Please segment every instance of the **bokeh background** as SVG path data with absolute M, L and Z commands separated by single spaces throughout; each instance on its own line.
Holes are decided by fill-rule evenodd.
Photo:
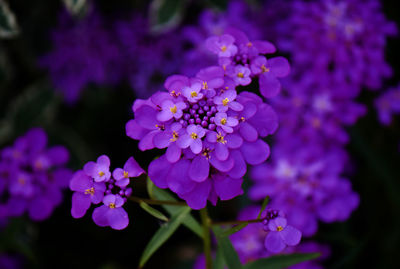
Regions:
M 29 1 L 13 0 L 8 2 L 18 21 L 20 34 L 13 38 L 0 40 L 0 147 L 11 144 L 13 140 L 35 126 L 42 126 L 48 133 L 51 144 L 65 144 L 71 152 L 70 168 L 78 169 L 86 162 L 102 154 L 110 155 L 115 166 L 123 164 L 131 155 L 144 167 L 157 155 L 157 151 L 141 152 L 137 149 L 137 143 L 125 135 L 125 124 L 132 116 L 131 106 L 134 99 L 144 93 L 135 92 L 128 80 L 109 85 L 87 85 L 79 100 L 73 104 L 66 103 L 55 87 L 46 69 L 40 66 L 40 58 L 52 49 L 50 33 L 58 24 L 58 19 L 65 8 L 62 1 L 46 0 Z M 352 138 L 347 147 L 352 157 L 354 173 L 352 177 L 353 188 L 361 197 L 361 204 L 348 221 L 342 223 L 322 224 L 315 239 L 332 247 L 331 257 L 323 263 L 328 268 L 400 268 L 400 260 L 397 255 L 400 248 L 400 121 L 397 117 L 390 126 L 384 127 L 378 122 L 373 102 L 379 93 L 363 91 L 358 100 L 368 106 L 368 114 L 347 130 Z M 65 190 L 65 199 L 48 220 L 36 223 L 25 217 L 13 219 L 8 226 L 0 229 L 0 251 L 20 258 L 23 268 L 100 268 L 105 269 L 136 268 L 142 251 L 160 223 L 143 211 L 134 203 L 127 206 L 131 221 L 129 227 L 122 231 L 101 228 L 93 224 L 90 215 L 76 221 L 70 215 L 71 193 Z M 201 241 L 186 228 L 181 228 L 155 255 L 148 264 L 146 268 L 190 268 L 202 248 Z M 110 27 L 113 20 L 124 18 L 135 12 L 147 16 L 147 1 L 121 0 L 117 1 L 97 0 L 95 4 L 97 11 L 109 19 L 104 25 Z M 181 12 L 182 20 L 180 24 L 195 23 L 198 15 L 205 8 L 225 9 L 226 1 L 189 1 Z M 385 82 L 385 87 L 398 84 L 400 76 L 400 39 L 388 39 L 386 57 L 394 71 L 393 77 Z M 226 202 L 221 202 L 210 214 L 222 220 L 234 219 L 240 208 L 249 203 L 245 196 Z M 400 25 L 400 8 L 396 0 L 383 0 L 382 5 L 386 17 Z M 139 196 L 145 196 L 145 182 L 142 178 L 134 183 L 134 192 Z

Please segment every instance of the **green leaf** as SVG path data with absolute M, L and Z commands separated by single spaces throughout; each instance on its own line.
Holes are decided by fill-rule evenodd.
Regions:
M 185 5 L 185 0 L 153 0 L 150 6 L 149 13 L 150 11 L 149 17 L 150 19 L 151 31 L 157 33 L 168 31 L 178 25 L 182 19 Z
M 262 213 L 265 209 L 269 202 L 269 198 L 270 199 L 268 195 L 264 200 L 262 204 L 262 206 L 259 213 L 257 217 L 257 219 L 260 219 Z
M 141 208 L 143 209 L 151 215 L 163 221 L 168 221 L 168 218 L 162 213 L 156 209 L 150 206 L 146 203 L 142 201 L 140 203 Z
M 216 269 L 224 269 L 225 262 L 224 259 L 223 254 L 221 248 L 217 248 L 216 256 L 213 264 L 213 268 Z
M 87 4 L 87 0 L 63 0 L 64 3 L 67 9 L 71 14 L 80 16 L 85 14 L 87 10 L 88 5 Z
M 305 254 L 298 253 L 294 253 L 296 254 L 284 255 L 278 255 L 267 258 L 257 260 L 249 263 L 244 266 L 244 269 L 266 269 L 264 268 L 273 269 L 278 269 L 285 268 L 302 262 L 311 260 L 319 257 L 321 253 L 303 253 Z
M 155 252 L 155 251 L 159 249 L 177 229 L 191 210 L 191 207 L 180 207 L 177 211 L 171 218 L 169 222 L 159 228 L 159 229 L 154 235 L 150 241 L 147 245 L 144 251 L 140 260 L 140 267 L 143 267 L 148 260 Z
M 243 224 L 239 224 L 234 226 L 229 229 L 226 230 L 221 233 L 220 237 L 228 237 L 233 234 L 239 231 L 244 228 L 249 224 L 247 223 L 241 223 Z
M 223 235 L 224 231 L 219 227 L 213 227 L 213 230 L 217 238 L 218 242 L 218 248 L 221 251 L 225 261 L 229 269 L 238 269 L 242 268 L 242 266 L 239 257 L 232 244 L 228 237 L 224 237 Z
M 9 8 L 8 4 L 4 0 L 0 0 L 0 38 L 12 38 L 16 36 L 19 32 L 19 29 L 15 16 Z
M 177 201 L 173 196 L 166 191 L 159 188 L 155 186 L 153 182 L 148 178 L 147 183 L 147 187 L 149 194 L 151 198 L 160 200 Z M 198 221 L 190 214 L 188 214 L 184 220 L 183 225 L 192 231 L 201 238 L 203 238 L 203 235 L 202 228 Z M 171 215 L 175 214 L 179 209 L 180 208 L 176 206 L 166 205 L 161 206 Z

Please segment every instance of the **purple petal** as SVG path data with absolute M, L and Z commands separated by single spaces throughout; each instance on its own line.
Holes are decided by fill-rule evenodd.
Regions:
M 269 232 L 267 235 L 264 243 L 267 250 L 273 253 L 277 253 L 282 251 L 286 246 L 278 232 Z
M 80 218 L 84 216 L 86 212 L 89 208 L 91 204 L 91 200 L 89 195 L 86 195 L 82 193 L 78 192 L 74 192 L 72 198 L 72 204 L 71 213 L 72 217 L 76 218 Z
M 269 59 L 268 62 L 271 68 L 271 72 L 277 77 L 286 77 L 290 72 L 290 67 L 289 63 L 287 59 L 283 57 L 276 57 Z
M 93 184 L 93 179 L 86 175 L 86 173 L 81 170 L 78 170 L 73 176 L 70 182 L 70 186 L 69 184 L 71 190 L 74 191 L 84 192 L 86 190 L 91 188 Z
M 171 168 L 166 180 L 170 189 L 176 193 L 181 194 L 183 194 L 189 192 L 195 187 L 196 183 L 189 179 L 188 175 L 188 171 L 190 166 L 190 161 L 188 160 L 183 159 L 174 164 L 172 168 Z
M 192 180 L 197 182 L 201 182 L 207 179 L 209 175 L 209 170 L 210 166 L 208 161 L 206 157 L 202 155 L 197 155 L 192 161 L 190 165 L 189 172 L 189 176 Z
M 174 163 L 178 161 L 180 159 L 182 151 L 176 144 L 177 143 L 173 143 L 171 144 L 170 144 L 166 151 L 166 153 L 165 155 L 167 159 L 170 163 Z
M 127 161 L 124 166 L 125 171 L 129 172 L 128 173 L 128 177 L 137 177 L 144 173 L 144 171 L 139 165 L 133 157 L 130 157 Z
M 259 139 L 255 142 L 250 143 L 246 142 L 245 141 L 240 149 L 240 150 L 246 162 L 251 165 L 255 165 L 260 164 L 263 162 L 269 157 L 270 151 L 268 144 L 263 141 Z
M 293 227 L 289 225 L 290 226 L 286 226 L 286 228 L 280 232 L 280 235 L 285 243 L 290 246 L 294 246 L 298 244 L 299 244 L 302 235 L 300 231 Z
M 102 202 L 106 188 L 106 187 L 105 183 L 94 183 L 93 186 L 94 190 L 94 194 L 90 196 L 93 204 L 97 204 L 101 202 Z
M 157 116 L 157 111 L 153 108 L 147 105 L 144 105 L 139 108 L 135 113 L 135 117 L 136 121 L 140 126 L 149 130 L 153 130 L 157 128 L 156 126 L 158 123 L 156 114 Z
M 232 149 L 234 149 L 238 148 L 242 145 L 243 141 L 243 140 L 240 135 L 234 134 L 227 134 L 225 137 L 226 142 L 227 140 L 227 146 Z
M 239 195 L 243 194 L 243 190 L 242 190 L 241 186 L 243 182 L 243 179 L 239 178 L 234 179 L 227 176 L 220 175 L 216 175 L 218 176 L 213 177 L 213 183 L 215 191 L 222 201 L 223 200 L 229 200 Z
M 116 181 L 123 179 L 124 177 L 124 170 L 120 168 L 116 168 L 113 172 L 112 174 L 114 179 L 118 180 Z
M 225 145 L 221 143 L 216 143 L 215 148 L 215 156 L 221 161 L 226 161 L 229 156 L 229 151 L 226 145 Z
M 244 176 L 247 170 L 247 166 L 239 150 L 233 150 L 235 151 L 231 151 L 230 155 L 231 157 L 234 161 L 234 165 L 232 169 L 228 172 L 228 175 L 233 178 L 240 178 Z
M 193 209 L 198 210 L 203 208 L 206 206 L 208 197 L 211 189 L 211 182 L 210 180 L 206 180 L 200 183 L 197 183 L 193 190 L 190 191 L 190 192 L 180 196 L 182 198 L 187 202 L 188 206 L 192 208 Z
M 153 140 L 154 136 L 160 132 L 159 130 L 153 130 L 145 135 L 140 141 L 138 146 L 141 151 L 149 150 L 154 148 L 154 145 Z
M 46 198 L 48 197 L 44 196 L 42 197 L 37 197 L 35 198 L 31 201 L 30 202 L 28 206 L 28 210 L 30 218 L 36 221 L 40 221 L 45 219 L 49 217 L 51 214 L 53 210 L 54 206 L 52 201 Z
M 270 72 L 266 72 L 259 76 L 260 92 L 265 98 L 271 98 L 275 96 L 280 92 L 281 86 L 281 85 L 278 79 Z
M 53 165 L 61 165 L 66 163 L 69 159 L 69 153 L 67 149 L 63 146 L 54 146 L 48 150 L 46 155 L 47 155 Z
M 212 154 L 209 160 L 212 166 L 218 170 L 222 172 L 226 172 L 230 171 L 233 167 L 234 166 L 234 162 L 230 155 L 226 161 L 221 161 L 213 154 Z
M 83 169 L 86 174 L 87 175 L 93 178 L 97 176 L 98 176 L 97 173 L 97 164 L 95 162 L 91 161 L 85 164 Z
M 176 142 L 179 147 L 184 149 L 185 148 L 189 147 L 189 146 L 192 142 L 192 137 L 191 139 L 190 135 L 186 134 L 182 136 L 176 141 Z
M 172 166 L 166 159 L 165 156 L 161 156 L 161 157 L 151 162 L 148 169 L 148 173 L 149 177 L 156 186 L 160 188 L 167 188 L 168 186 L 166 180 L 166 178 Z
M 253 142 L 257 140 L 258 136 L 258 133 L 256 129 L 250 124 L 246 122 L 242 122 L 239 127 L 239 131 L 241 135 L 245 140 L 249 142 Z
M 107 217 L 110 227 L 116 230 L 121 230 L 127 227 L 129 223 L 129 218 L 127 212 L 121 207 L 117 208 L 110 209 L 107 213 Z
M 111 210 L 108 206 L 104 205 L 101 206 L 96 208 L 95 208 L 92 215 L 92 218 L 96 225 L 103 227 L 108 226 L 109 224 L 107 216 L 108 211 Z
M 137 120 L 131 120 L 127 122 L 126 127 L 125 126 L 127 136 L 131 138 L 136 140 L 140 140 L 143 137 L 148 133 L 148 130 L 140 126 L 136 121 Z
M 193 153 L 195 154 L 199 154 L 202 150 L 202 141 L 200 139 L 196 139 L 191 143 L 190 147 Z

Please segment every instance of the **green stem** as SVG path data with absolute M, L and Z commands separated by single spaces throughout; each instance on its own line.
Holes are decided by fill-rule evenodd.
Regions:
M 188 205 L 184 202 L 174 201 L 161 200 L 157 200 L 144 198 L 132 196 L 130 197 L 128 197 L 128 199 L 134 202 L 139 203 L 143 202 L 148 204 L 159 205 L 165 205 L 182 206 L 186 206 Z
M 262 218 L 260 219 L 242 220 L 229 221 L 221 222 L 212 222 L 211 225 L 214 226 L 234 225 L 237 225 L 247 223 L 258 223 L 263 221 L 264 219 Z
M 211 221 L 208 215 L 207 209 L 206 207 L 200 210 L 200 214 L 203 226 L 203 235 L 204 251 L 206 262 L 206 269 L 212 269 L 212 265 L 211 248 L 210 231 L 210 227 Z

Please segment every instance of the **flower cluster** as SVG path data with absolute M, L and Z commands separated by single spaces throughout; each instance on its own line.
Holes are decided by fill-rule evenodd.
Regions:
M 293 68 L 310 68 L 316 77 L 319 73 L 330 72 L 337 82 L 343 84 L 349 84 L 357 89 L 364 87 L 372 89 L 380 89 L 383 79 L 391 76 L 392 71 L 390 66 L 385 60 L 385 54 L 386 38 L 395 35 L 397 31 L 395 23 L 388 21 L 382 12 L 379 0 L 343 0 L 311 1 L 297 0 L 289 4 L 287 10 L 292 10 L 289 20 L 285 22 L 288 26 L 282 29 L 279 44 L 283 44 L 293 56 L 292 61 Z
M 0 152 L 0 221 L 4 222 L 10 217 L 16 217 L 28 212 L 30 218 L 39 221 L 48 218 L 56 207 L 62 202 L 62 190 L 68 186 L 68 182 L 73 172 L 65 167 L 69 157 L 69 152 L 64 146 L 54 146 L 47 148 L 47 136 L 43 129 L 35 128 L 30 130 L 23 136 L 16 139 L 14 145 L 4 148 Z
M 137 177 L 144 173 L 143 169 L 136 162 L 132 156 L 128 159 L 123 168 L 116 168 L 111 174 L 110 169 L 110 159 L 105 155 L 101 155 L 96 162 L 88 162 L 83 169 L 76 172 L 73 176 L 70 182 L 70 189 L 75 192 L 72 197 L 72 206 L 71 213 L 74 218 L 80 218 L 84 216 L 92 203 L 96 205 L 101 204 L 100 206 L 94 209 L 92 216 L 93 220 L 97 225 L 102 227 L 109 226 L 114 229 L 119 230 L 126 228 L 129 223 L 128 213 L 122 207 L 132 193 L 132 189 L 128 187 L 131 178 Z
M 261 164 L 269 157 L 269 146 L 261 139 L 273 133 L 277 127 L 277 117 L 274 111 L 256 95 L 248 92 L 236 93 L 234 80 L 224 77 L 224 68 L 216 66 L 203 69 L 193 78 L 180 75 L 173 75 L 166 80 L 165 85 L 168 92 L 158 92 L 147 100 L 138 100 L 134 103 L 133 108 L 135 119 L 129 121 L 126 126 L 127 135 L 133 139 L 140 140 L 139 145 L 140 150 L 148 150 L 154 148 L 167 149 L 165 154 L 151 163 L 149 167 L 149 177 L 159 188 L 169 188 L 188 203 L 192 208 L 197 209 L 203 208 L 209 199 L 214 205 L 218 199 L 228 200 L 242 193 L 242 178 L 246 172 L 246 163 L 252 165 Z
M 261 214 L 264 219 L 263 223 L 250 223 L 238 232 L 230 236 L 232 243 L 239 255 L 240 260 L 244 264 L 251 261 L 271 256 L 279 252 L 287 254 L 298 252 L 302 253 L 315 252 L 319 252 L 323 254 L 322 259 L 326 257 L 329 253 L 329 249 L 325 246 L 314 243 L 309 241 L 300 243 L 301 232 L 295 228 L 286 223 L 292 223 L 283 215 L 282 211 L 268 209 Z M 258 206 L 250 206 L 242 209 L 238 217 L 239 220 L 247 220 L 256 218 L 260 209 Z M 302 263 L 292 268 L 319 268 L 315 261 Z M 198 264 L 202 263 L 199 259 Z M 205 268 L 203 267 L 193 267 L 196 268 Z
M 384 125 L 390 125 L 392 121 L 393 114 L 399 114 L 400 112 L 400 85 L 396 86 L 398 87 L 391 88 L 387 90 L 382 94 L 375 100 L 375 106 L 377 110 L 378 114 L 378 118 L 380 122 Z

